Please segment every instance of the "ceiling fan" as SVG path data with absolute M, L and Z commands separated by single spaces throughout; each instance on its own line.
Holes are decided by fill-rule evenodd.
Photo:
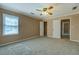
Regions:
M 53 9 L 53 6 L 48 6 L 50 7 L 39 9 L 37 9 L 35 10 L 41 12 L 40 16 L 41 15 L 45 14 L 44 13 L 48 15 L 52 15 L 53 14 L 51 10 Z

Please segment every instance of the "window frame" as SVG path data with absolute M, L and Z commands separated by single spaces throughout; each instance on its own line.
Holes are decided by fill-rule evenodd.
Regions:
M 20 20 L 19 16 L 14 15 L 10 14 L 7 14 L 3 13 L 2 18 L 3 19 L 2 22 L 2 35 L 6 36 L 15 35 L 19 35 L 20 29 L 19 31 L 20 27 L 19 24 L 20 26 L 20 22 L 19 18 Z M 4 32 L 5 28 L 4 29 L 5 25 L 4 23 L 5 21 L 5 17 L 6 15 L 14 17 L 18 17 L 18 26 L 11 26 L 14 27 L 18 27 L 18 32 L 16 33 L 8 34 L 4 34 L 5 30 Z

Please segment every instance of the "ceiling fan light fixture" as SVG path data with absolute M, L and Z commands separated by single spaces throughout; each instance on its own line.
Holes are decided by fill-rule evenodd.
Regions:
M 47 11 L 47 8 L 43 8 L 43 11 Z
M 52 15 L 54 13 L 46 12 L 42 12 L 42 15 Z
M 52 12 L 53 6 L 48 6 L 50 7 L 45 8 L 47 7 L 40 9 L 36 9 L 36 10 L 41 12 L 40 16 L 43 15 L 52 15 L 53 13 Z

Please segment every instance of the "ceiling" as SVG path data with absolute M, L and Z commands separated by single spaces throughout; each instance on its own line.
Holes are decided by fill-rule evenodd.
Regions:
M 61 16 L 66 15 L 77 13 L 79 13 L 79 5 L 78 3 L 0 3 L 0 7 L 6 9 L 14 11 L 21 13 L 23 13 L 25 15 L 29 15 L 30 16 L 39 18 L 44 20 L 48 17 L 57 17 Z M 45 7 L 49 7 L 47 6 L 53 6 L 54 7 L 52 11 L 53 15 L 52 16 L 46 15 L 41 15 L 40 17 L 40 12 L 36 11 L 36 9 L 41 9 Z M 72 10 L 73 6 L 74 7 L 77 6 L 78 8 L 76 10 Z M 32 12 L 35 14 L 30 13 Z

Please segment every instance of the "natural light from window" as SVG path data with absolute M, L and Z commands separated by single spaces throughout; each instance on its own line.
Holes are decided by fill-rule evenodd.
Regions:
M 11 15 L 5 14 L 3 14 L 3 35 L 9 35 L 18 34 L 19 32 L 19 27 L 18 29 L 19 23 L 19 17 Z

